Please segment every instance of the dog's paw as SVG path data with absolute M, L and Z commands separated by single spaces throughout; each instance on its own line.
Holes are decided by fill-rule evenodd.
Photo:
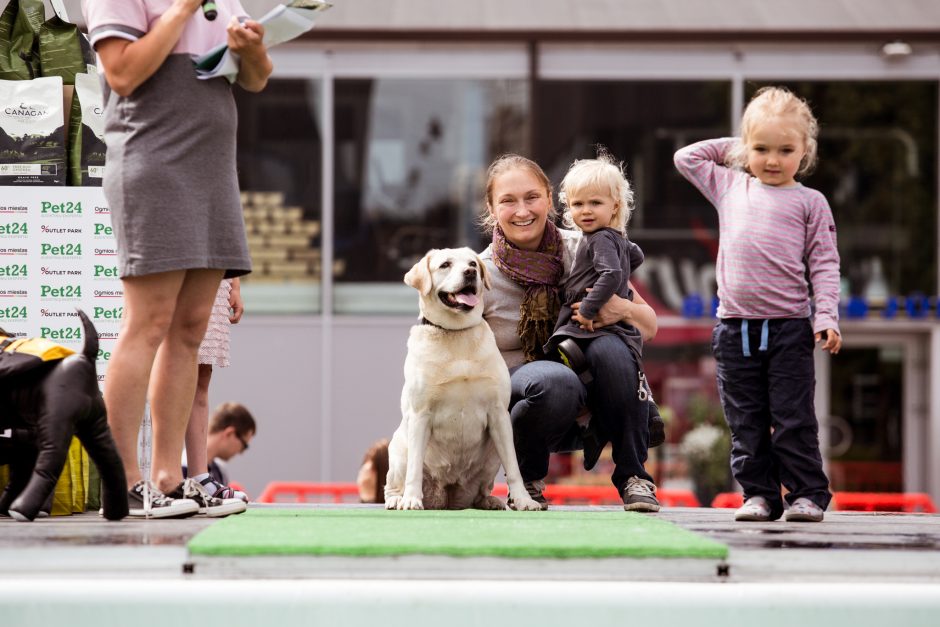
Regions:
M 503 510 L 507 509 L 506 503 L 502 500 L 493 496 L 488 496 L 473 504 L 475 508 L 483 510 Z
M 407 496 L 402 498 L 398 504 L 397 509 L 402 510 L 424 510 L 422 498 L 411 497 L 407 497 Z
M 519 511 L 542 511 L 542 506 L 534 500 L 528 497 L 516 500 L 514 498 L 513 509 Z
M 396 495 L 394 496 L 386 497 L 385 504 L 385 509 L 392 510 L 399 509 L 399 505 L 401 500 L 401 496 Z

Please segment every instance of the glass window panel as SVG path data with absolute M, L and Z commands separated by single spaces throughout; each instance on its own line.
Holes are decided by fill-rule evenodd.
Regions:
M 628 81 L 543 81 L 537 84 L 536 107 L 537 131 L 534 136 L 537 159 L 557 186 L 574 159 L 596 156 L 594 145 L 601 144 L 626 164 L 627 174 L 634 186 L 636 206 L 629 227 L 630 237 L 642 247 L 647 259 L 634 278 L 645 298 L 653 300 L 660 313 L 680 313 L 684 296 L 693 293 L 703 294 L 708 302 L 714 292 L 714 262 L 717 252 L 717 214 L 712 206 L 674 170 L 673 155 L 678 148 L 702 139 L 729 135 L 731 88 L 729 81 Z
M 890 344 L 879 347 L 845 349 L 832 361 L 831 384 L 830 449 L 830 479 L 835 490 L 897 492 L 903 491 L 902 463 L 903 359 L 903 346 Z
M 319 80 L 272 79 L 264 91 L 256 95 L 235 89 L 239 115 L 238 148 L 238 175 L 242 192 L 246 226 L 254 271 L 243 279 L 242 289 L 247 309 L 254 313 L 307 313 L 319 311 L 321 185 L 322 137 L 319 115 L 321 97 Z
M 907 295 L 913 292 L 935 293 L 937 285 L 937 128 L 938 90 L 936 81 L 872 82 L 806 82 L 785 83 L 787 87 L 808 101 L 820 123 L 818 168 L 804 182 L 825 194 L 832 208 L 837 226 L 842 273 L 849 294 L 868 296 L 875 302 L 882 295 Z M 767 81 L 748 83 L 747 98 Z
M 485 171 L 492 159 L 507 151 L 523 151 L 527 145 L 527 82 L 520 80 L 465 80 L 387 79 L 341 79 L 335 82 L 335 309 L 342 313 L 413 313 L 416 301 L 413 291 L 402 284 L 402 277 L 429 248 L 468 246 L 479 249 L 484 245 L 475 220 L 481 208 Z
M 535 103 L 536 132 L 533 136 L 537 158 L 557 187 L 573 160 L 596 156 L 595 144 L 602 144 L 623 163 L 635 190 L 635 209 L 628 229 L 631 238 L 642 247 L 647 258 L 633 278 L 641 294 L 665 317 L 678 315 L 685 297 L 693 293 L 714 294 L 714 263 L 717 252 L 717 213 L 698 191 L 678 174 L 672 162 L 676 149 L 699 140 L 730 134 L 731 82 L 725 81 L 544 81 L 537 84 Z M 660 486 L 683 488 L 693 487 L 680 447 L 684 435 L 697 424 L 708 423 L 724 428 L 714 380 L 714 363 L 709 350 L 710 328 L 707 323 L 677 326 L 661 324 L 657 339 L 644 349 L 644 368 L 664 416 L 668 416 L 667 443 L 652 451 L 647 467 Z

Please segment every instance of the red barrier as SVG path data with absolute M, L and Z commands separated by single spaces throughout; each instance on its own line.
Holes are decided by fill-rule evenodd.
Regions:
M 739 508 L 743 503 L 743 498 L 742 494 L 734 492 L 724 492 L 716 495 L 711 504 L 711 508 Z
M 929 496 L 924 493 L 882 493 L 860 492 L 835 492 L 833 496 L 833 509 L 840 511 L 887 511 L 937 513 L 937 509 Z
M 574 485 L 570 484 L 547 484 L 543 494 L 550 503 L 561 505 L 581 504 L 594 505 L 611 505 L 622 504 L 622 498 L 616 489 L 612 486 Z M 656 495 L 661 504 L 668 507 L 699 507 L 700 505 L 694 494 L 688 490 L 675 490 L 657 489 Z M 507 496 L 508 487 L 504 484 L 496 484 L 493 491 L 494 496 Z
M 837 492 L 833 492 L 832 510 L 837 511 L 887 511 L 936 513 L 937 509 L 928 494 L 920 493 Z M 742 505 L 743 499 L 741 493 L 719 493 L 712 502 L 711 507 L 716 508 L 737 508 Z
M 280 481 L 269 483 L 257 500 L 263 503 L 288 502 L 329 502 L 338 503 L 359 501 L 359 492 L 356 483 L 321 483 Z
M 358 502 L 358 487 L 353 483 L 270 482 L 257 501 L 264 503 L 287 502 Z M 622 500 L 618 492 L 611 486 L 595 486 L 556 484 L 548 484 L 543 494 L 549 502 L 560 505 L 571 504 L 605 505 L 610 504 L 622 504 Z M 661 504 L 668 507 L 698 507 L 700 504 L 692 492 L 687 490 L 657 490 L 657 496 Z M 493 495 L 506 498 L 508 492 L 507 484 L 495 484 Z

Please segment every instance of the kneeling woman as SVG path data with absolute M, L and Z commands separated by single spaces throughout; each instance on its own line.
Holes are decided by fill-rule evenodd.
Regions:
M 648 405 L 637 398 L 636 387 L 627 383 L 638 379 L 639 364 L 624 343 L 614 336 L 600 336 L 589 344 L 585 355 L 594 381 L 589 391 L 574 372 L 559 362 L 547 360 L 540 350 L 554 329 L 560 304 L 559 293 L 568 277 L 582 233 L 559 229 L 549 220 L 555 215 L 551 182 L 535 162 L 517 155 L 507 155 L 496 160 L 488 169 L 483 226 L 493 234 L 493 242 L 481 255 L 491 273 L 492 289 L 486 294 L 484 314 L 511 373 L 512 394 L 510 407 L 516 452 L 523 480 L 531 497 L 548 507 L 542 492 L 551 452 L 564 451 L 577 447 L 577 418 L 583 406 L 590 406 L 593 420 L 599 420 L 605 433 L 610 437 L 615 468 L 611 480 L 621 494 L 626 510 L 654 512 L 660 509 L 652 479 L 644 467 L 649 442 Z M 633 302 L 614 296 L 602 309 L 593 325 L 602 326 L 621 320 L 639 329 L 645 341 L 656 335 L 656 314 L 637 293 Z

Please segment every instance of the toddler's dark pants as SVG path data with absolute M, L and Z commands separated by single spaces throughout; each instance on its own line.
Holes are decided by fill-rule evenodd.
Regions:
M 825 510 L 831 499 L 828 479 L 823 471 L 814 404 L 814 336 L 809 319 L 758 320 L 721 319 L 713 331 L 712 348 L 717 361 L 717 382 L 725 417 L 732 434 L 731 468 L 734 478 L 743 487 L 745 499 L 757 496 L 765 497 L 771 505 L 774 519 L 782 515 L 781 483 L 789 492 L 785 500 L 792 504 L 797 498 L 806 497 Z

